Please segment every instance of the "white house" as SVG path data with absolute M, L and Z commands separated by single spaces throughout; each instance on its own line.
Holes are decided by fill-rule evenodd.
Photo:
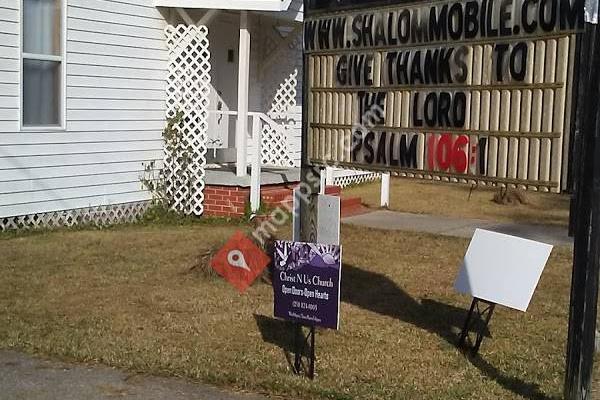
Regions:
M 81 222 L 107 223 L 134 219 L 144 211 L 151 197 L 140 181 L 145 167 L 154 160 L 164 160 L 162 133 L 167 115 L 184 108 L 198 158 L 194 162 L 199 183 L 192 212 L 201 216 L 208 201 L 207 185 L 231 185 L 241 188 L 296 180 L 300 156 L 300 143 L 302 68 L 301 42 L 302 0 L 0 0 L 0 230 L 34 226 L 70 225 Z M 259 201 L 254 190 L 253 205 Z M 255 157 L 257 145 L 260 149 L 260 157 Z

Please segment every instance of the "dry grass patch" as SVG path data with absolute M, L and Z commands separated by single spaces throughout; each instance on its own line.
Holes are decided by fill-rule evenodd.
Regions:
M 343 227 L 344 258 L 341 332 L 320 331 L 317 338 L 317 379 L 313 382 L 291 375 L 285 355 L 292 337 L 285 323 L 272 319 L 272 289 L 260 282 L 242 296 L 223 281 L 190 271 L 201 255 L 224 243 L 237 228 L 232 226 L 159 227 L 132 227 L 106 231 L 58 232 L 0 241 L 0 347 L 21 349 L 33 353 L 86 362 L 98 362 L 139 372 L 181 376 L 239 390 L 303 399 L 535 399 L 560 398 L 563 376 L 570 274 L 570 252 L 561 248 L 555 251 L 528 314 L 499 309 L 492 322 L 492 338 L 484 342 L 480 359 L 467 359 L 453 346 L 470 300 L 455 294 L 451 286 L 468 242 L 460 239 Z
M 570 199 L 569 195 L 561 195 L 546 193 L 526 192 L 527 204 L 499 204 L 493 201 L 499 190 L 493 188 L 479 187 L 472 191 L 470 201 L 471 186 L 464 185 L 395 178 L 391 182 L 390 194 L 391 210 L 421 214 L 441 215 L 462 218 L 470 218 L 503 221 L 508 221 L 567 226 L 569 218 L 569 207 Z M 380 204 L 380 183 L 372 183 L 349 188 L 344 190 L 344 196 L 361 197 L 364 203 L 370 207 L 377 208 Z

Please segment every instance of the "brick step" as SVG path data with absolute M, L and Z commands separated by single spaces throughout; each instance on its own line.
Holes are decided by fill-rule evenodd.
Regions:
M 293 187 L 262 187 L 261 190 L 261 201 L 265 203 L 269 206 L 274 206 L 278 204 L 287 200 L 293 196 Z
M 352 198 L 346 198 L 342 199 L 341 204 L 341 217 L 343 218 L 358 215 L 364 214 L 369 212 L 369 209 L 362 204 L 362 199 L 357 197 Z
M 283 187 L 279 186 L 269 186 L 261 188 L 262 193 L 267 194 L 271 194 L 290 193 L 298 186 L 296 185 L 293 186 L 287 186 Z M 329 185 L 331 186 L 327 186 L 325 192 L 330 195 L 337 195 L 341 193 L 341 187 L 337 186 Z
M 205 215 L 210 216 L 237 217 L 243 216 L 246 209 L 246 205 L 249 198 L 250 192 L 250 188 L 241 188 L 210 185 L 205 190 Z M 291 210 L 292 204 L 293 188 L 297 186 L 296 184 L 286 184 L 284 185 L 266 186 L 261 189 L 261 195 L 262 201 L 267 207 L 272 208 L 282 205 Z M 342 198 L 341 201 L 342 216 L 354 215 L 363 213 L 365 209 L 360 198 Z M 342 191 L 340 187 L 336 186 L 327 186 L 325 192 L 329 195 L 340 197 Z
M 347 198 L 342 198 L 341 202 L 341 206 L 342 208 L 347 207 L 347 208 L 359 206 L 362 206 L 362 199 L 359 197 L 345 197 Z
M 344 217 L 362 214 L 367 212 L 368 210 L 362 203 L 362 199 L 359 197 L 346 197 L 341 199 L 341 213 L 342 217 Z M 293 206 L 293 202 L 289 201 L 289 197 L 281 201 L 273 202 L 262 200 L 270 207 L 285 206 L 286 208 L 291 210 Z
M 261 198 L 266 204 L 270 205 L 277 204 L 281 202 L 285 201 L 293 196 L 293 188 L 286 188 L 276 187 L 274 188 L 263 188 L 261 191 Z M 337 186 L 328 186 L 325 191 L 327 195 L 337 196 L 341 196 L 341 188 Z
M 341 196 L 341 194 L 342 190 L 340 186 L 327 186 L 325 190 L 325 194 L 335 196 Z

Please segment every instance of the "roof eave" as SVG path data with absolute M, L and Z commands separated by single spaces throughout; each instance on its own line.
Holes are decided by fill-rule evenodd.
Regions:
M 229 0 L 225 1 L 221 0 L 154 0 L 154 6 L 159 7 L 186 8 L 209 9 L 232 10 L 261 11 L 267 11 L 276 12 L 287 11 L 291 3 L 291 0 Z

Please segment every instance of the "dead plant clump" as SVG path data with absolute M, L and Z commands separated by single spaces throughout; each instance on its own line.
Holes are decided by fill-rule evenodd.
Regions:
M 500 188 L 498 192 L 494 196 L 493 201 L 498 204 L 503 205 L 515 205 L 513 206 L 522 205 L 528 205 L 529 202 L 525 193 L 520 190 L 504 188 Z
M 217 255 L 221 247 L 217 246 L 203 252 L 198 255 L 194 263 L 185 273 L 191 274 L 208 281 L 215 281 L 223 278 L 212 268 L 211 263 L 212 259 Z M 268 265 L 259 277 L 255 282 L 261 282 L 268 285 L 272 285 L 272 280 L 271 265 Z M 266 245 L 264 250 L 272 258 L 272 251 L 274 243 L 271 239 Z
M 219 251 L 219 247 L 213 247 L 208 250 L 200 254 L 196 258 L 195 263 L 191 266 L 187 272 L 208 280 L 215 280 L 220 279 L 220 275 L 210 266 L 211 261 Z

